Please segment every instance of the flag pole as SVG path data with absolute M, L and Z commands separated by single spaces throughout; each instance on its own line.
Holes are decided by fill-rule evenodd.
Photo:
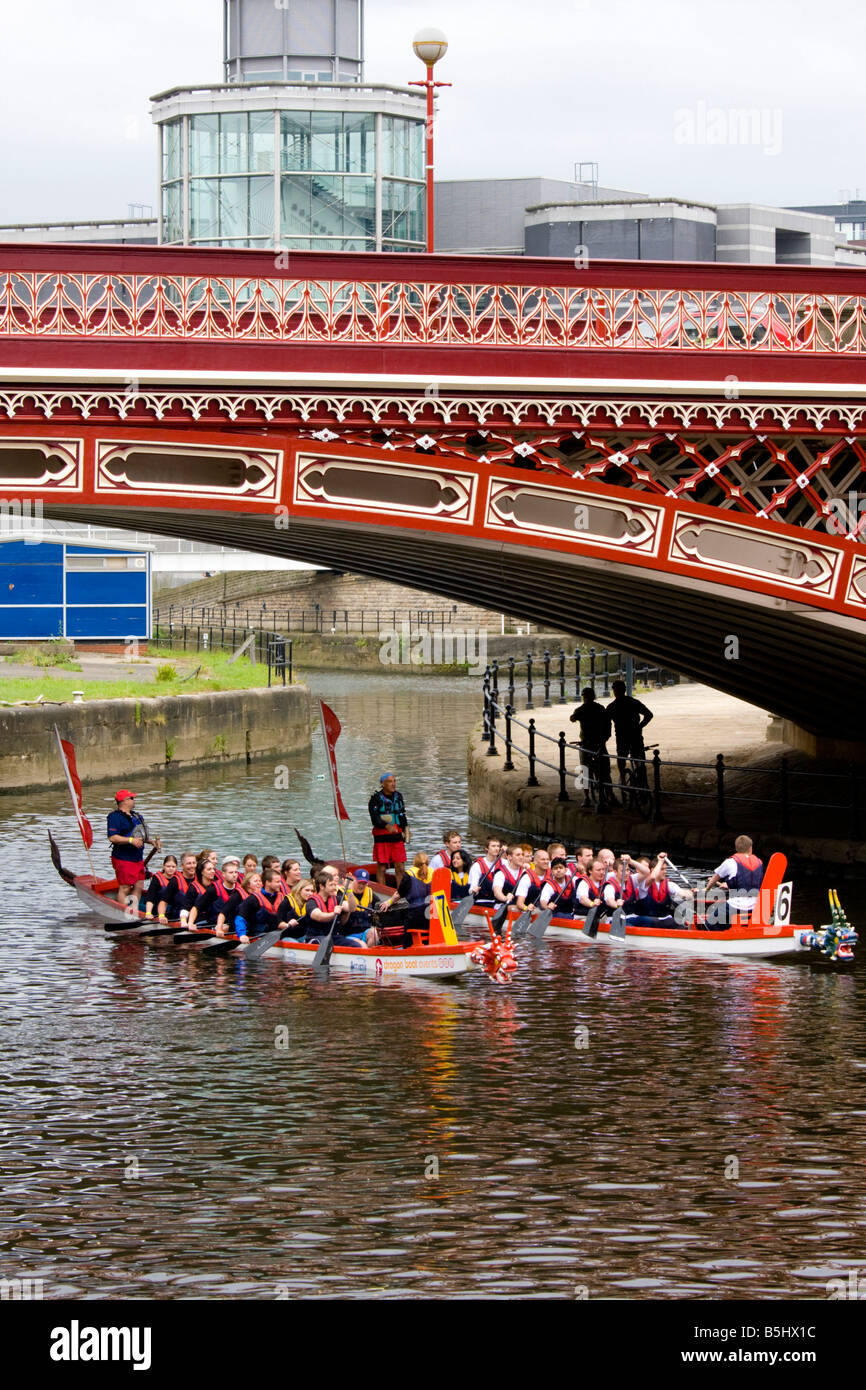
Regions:
M 80 834 L 81 832 L 78 801 L 72 782 L 67 762 L 57 726 L 54 724 L 54 730 L 57 741 L 59 753 L 64 770 Z M 89 848 L 85 843 L 85 849 L 93 878 L 96 879 L 95 870 Z M 85 840 L 82 833 L 82 840 Z
M 331 757 L 331 752 L 328 742 L 324 713 L 322 706 L 323 702 L 320 698 L 319 702 L 320 712 L 320 722 L 326 753 L 326 760 L 331 787 L 334 812 L 337 822 L 343 860 L 347 859 L 342 829 L 342 823 L 339 813 L 339 807 L 337 791 Z

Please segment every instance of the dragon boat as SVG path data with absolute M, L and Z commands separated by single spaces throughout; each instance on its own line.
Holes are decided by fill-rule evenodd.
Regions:
M 858 936 L 845 915 L 834 888 L 829 891 L 831 922 L 818 927 L 794 925 L 791 921 L 792 882 L 784 881 L 788 863 L 783 853 L 771 855 L 754 910 L 723 929 L 710 928 L 699 914 L 683 928 L 672 928 L 629 925 L 620 911 L 604 920 L 597 911 L 584 919 L 550 917 L 545 926 L 542 914 L 537 915 L 541 931 L 533 931 L 528 914 L 519 914 L 515 907 L 508 911 L 515 938 L 528 934 L 540 939 L 558 939 L 586 945 L 653 951 L 703 957 L 760 958 L 807 956 L 822 964 L 843 965 L 852 963 Z M 497 917 L 494 908 L 478 908 L 468 914 L 464 925 L 477 932 L 484 921 Z
M 375 948 L 334 946 L 328 961 L 329 970 L 381 980 L 405 978 L 452 978 L 480 969 L 497 983 L 506 983 L 517 965 L 510 950 L 510 935 L 499 936 L 484 920 L 480 924 L 487 940 L 459 940 L 450 919 L 447 869 L 433 886 L 433 907 L 426 931 L 411 930 L 412 943 L 409 947 L 384 944 Z M 51 860 L 59 875 L 75 892 L 83 906 L 102 923 L 111 937 L 140 937 L 146 941 L 166 941 L 179 946 L 243 955 L 248 948 L 234 936 L 219 937 L 213 928 L 203 927 L 189 932 L 182 921 L 160 923 L 140 910 L 131 910 L 119 902 L 117 879 L 75 874 L 63 865 L 59 849 L 49 830 Z M 286 938 L 274 941 L 262 955 L 285 964 L 312 967 L 319 945 Z M 391 936 L 403 933 L 401 929 L 389 929 Z M 338 867 L 350 868 L 340 860 Z

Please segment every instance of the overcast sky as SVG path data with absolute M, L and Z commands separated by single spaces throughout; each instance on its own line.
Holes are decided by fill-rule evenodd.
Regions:
M 577 160 L 596 160 L 602 185 L 716 202 L 747 200 L 781 205 L 828 202 L 866 187 L 862 61 L 866 23 L 863 6 L 848 0 L 724 0 L 533 0 L 367 0 L 367 78 L 402 85 L 421 71 L 409 48 L 415 29 L 428 23 L 444 28 L 451 46 L 436 75 L 455 84 L 441 95 L 436 172 L 442 178 L 545 176 L 570 180 Z M 0 50 L 3 54 L 0 222 L 125 217 L 129 203 L 156 203 L 156 136 L 149 118 L 149 96 L 173 85 L 221 81 L 222 5 L 219 0 L 77 0 L 45 0 L 23 5 L 0 0 Z M 753 107 L 758 117 L 742 126 L 730 112 Z

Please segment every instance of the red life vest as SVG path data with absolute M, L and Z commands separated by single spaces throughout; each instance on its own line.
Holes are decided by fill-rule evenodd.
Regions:
M 217 896 L 223 901 L 227 901 L 230 894 L 221 878 L 218 882 L 215 878 L 213 887 L 214 886 Z
M 249 896 L 249 891 L 244 889 L 241 883 L 237 882 L 233 891 L 237 892 L 242 902 Z
M 273 903 L 267 898 L 263 890 L 255 890 L 251 896 L 254 896 L 264 911 L 270 914 L 275 914 L 278 910 L 282 903 L 283 897 L 282 893 L 278 894 Z
M 166 887 L 169 881 L 168 876 L 159 871 L 154 871 L 152 877 L 160 887 Z
M 476 900 L 480 898 L 492 898 L 492 886 L 493 878 L 498 870 L 502 867 L 502 863 L 501 858 L 497 858 L 492 866 L 485 868 L 480 875 L 476 892 Z M 488 863 L 483 856 L 485 865 Z
M 552 909 L 555 915 L 559 913 L 566 915 L 573 913 L 576 903 L 576 887 L 574 882 L 567 878 L 562 884 L 558 884 L 555 879 L 545 880 L 552 885 L 554 892 L 546 905 L 546 909 Z
M 310 895 L 308 902 L 314 902 L 319 910 L 334 915 L 337 909 L 337 905 L 336 898 L 332 896 L 325 900 L 319 892 L 315 892 Z
M 506 862 L 501 860 L 499 863 L 499 869 L 498 871 L 502 873 L 505 880 L 506 891 L 514 891 L 523 873 L 523 869 L 518 869 L 516 876 Z

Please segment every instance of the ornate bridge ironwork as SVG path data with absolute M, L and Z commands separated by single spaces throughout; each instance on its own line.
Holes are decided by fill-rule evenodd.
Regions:
M 562 262 L 487 258 L 293 255 L 284 271 L 265 253 L 18 246 L 0 249 L 0 492 L 13 501 L 39 500 L 49 516 L 138 526 L 302 557 L 482 601 L 558 625 L 599 641 L 614 640 L 818 730 L 831 722 L 842 737 L 860 736 L 860 685 L 866 673 L 866 518 L 866 389 L 859 360 L 866 342 L 866 276 L 851 270 L 606 263 L 582 270 Z M 741 660 L 727 660 L 723 641 L 733 633 L 741 638 Z

